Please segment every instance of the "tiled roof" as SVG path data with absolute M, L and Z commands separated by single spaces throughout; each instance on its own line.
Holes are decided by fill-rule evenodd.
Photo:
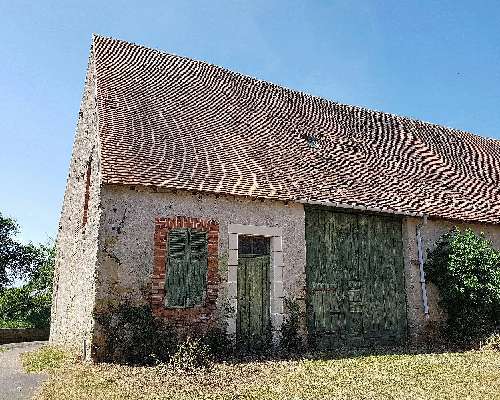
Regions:
M 163 187 L 305 202 L 326 202 L 398 213 L 418 214 L 469 221 L 500 223 L 500 142 L 462 131 L 358 107 L 340 104 L 235 73 L 216 66 L 113 39 L 94 36 L 93 48 L 97 78 L 97 94 L 103 179 L 105 183 Z

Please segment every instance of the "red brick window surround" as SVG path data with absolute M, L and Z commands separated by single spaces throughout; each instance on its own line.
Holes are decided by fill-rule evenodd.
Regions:
M 219 223 L 213 220 L 180 216 L 175 217 L 165 218 L 160 217 L 155 219 L 154 248 L 154 264 L 151 297 L 151 304 L 152 310 L 155 315 L 184 326 L 209 322 L 213 319 L 216 306 L 216 302 L 218 294 L 219 279 L 218 268 L 218 255 Z M 208 238 L 208 266 L 206 296 L 203 305 L 186 308 L 167 308 L 165 305 L 165 285 L 168 251 L 168 239 L 169 231 L 177 228 L 189 228 L 206 231 Z

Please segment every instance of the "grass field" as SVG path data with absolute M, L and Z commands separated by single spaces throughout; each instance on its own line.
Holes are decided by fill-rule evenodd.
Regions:
M 166 367 L 132 367 L 107 364 L 92 365 L 62 358 L 59 351 L 48 348 L 41 349 L 23 359 L 26 368 L 32 370 L 49 369 L 49 378 L 38 395 L 37 399 L 240 399 L 469 399 L 500 399 L 500 352 L 485 350 L 459 353 L 346 356 L 338 358 L 307 358 L 282 361 L 259 361 L 235 363 L 216 363 L 208 370 L 190 374 L 174 371 Z M 51 359 L 54 354 L 57 359 L 56 363 Z

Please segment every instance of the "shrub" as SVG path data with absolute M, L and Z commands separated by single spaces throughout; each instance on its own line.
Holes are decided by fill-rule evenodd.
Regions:
M 205 333 L 196 335 L 179 344 L 179 338 L 176 331 L 163 320 L 154 316 L 149 305 L 136 306 L 126 303 L 122 303 L 95 314 L 95 318 L 103 341 L 100 347 L 96 349 L 101 361 L 133 365 L 149 365 L 174 363 L 177 369 L 191 369 L 195 364 L 204 364 L 197 360 L 197 353 L 203 354 L 203 358 L 208 359 L 216 358 L 221 359 L 232 354 L 233 345 L 226 332 L 225 326 L 221 324 L 214 326 Z M 187 368 L 180 368 L 185 363 Z
M 428 255 L 426 266 L 427 278 L 439 288 L 442 303 L 448 314 L 446 333 L 449 339 L 457 343 L 470 344 L 487 336 L 494 331 L 499 322 L 500 300 L 500 253 L 494 249 L 484 235 L 479 236 L 469 229 L 462 231 L 454 229 L 441 237 L 436 246 Z
M 176 347 L 177 339 L 175 332 L 162 321 L 154 316 L 149 306 L 133 306 L 126 303 L 109 309 L 104 313 L 96 314 L 96 321 L 100 324 L 105 338 L 104 361 L 135 365 L 150 365 L 162 362 L 167 362 Z
M 294 299 L 286 298 L 284 300 L 284 304 L 286 312 L 286 316 L 281 327 L 281 345 L 284 350 L 291 351 L 295 351 L 300 350 L 302 343 L 301 338 L 299 334 L 300 325 L 299 320 L 299 305 Z
M 211 357 L 210 350 L 206 344 L 204 344 L 202 340 L 198 338 L 194 339 L 189 336 L 184 342 L 180 343 L 170 361 L 170 366 L 174 369 L 186 372 L 193 372 L 199 369 L 208 368 L 211 364 L 212 359 Z
M 32 325 L 24 321 L 16 320 L 6 320 L 0 319 L 0 329 L 21 329 L 32 328 Z
M 233 344 L 228 336 L 224 325 L 220 326 L 216 326 L 208 330 L 205 334 L 201 336 L 201 342 L 205 345 L 212 356 L 216 358 L 221 359 L 231 355 L 233 352 Z

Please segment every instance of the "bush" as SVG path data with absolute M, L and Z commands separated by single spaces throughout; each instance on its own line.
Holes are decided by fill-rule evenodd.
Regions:
M 299 307 L 298 303 L 294 300 L 289 298 L 284 298 L 284 304 L 286 312 L 286 317 L 281 327 L 281 345 L 284 350 L 291 351 L 296 351 L 301 349 L 302 341 L 299 332 L 300 327 L 299 320 Z
M 0 329 L 23 329 L 30 328 L 33 326 L 32 325 L 24 321 L 14 320 L 4 320 L 0 319 Z
M 154 316 L 149 306 L 132 306 L 127 303 L 111 308 L 104 313 L 96 314 L 96 320 L 101 326 L 105 338 L 104 361 L 135 365 L 150 365 L 167 362 L 176 347 L 177 337 L 173 330 L 162 321 Z
M 212 360 L 209 347 L 199 338 L 195 339 L 189 337 L 182 343 L 180 343 L 175 353 L 170 360 L 170 366 L 174 369 L 186 372 L 193 372 L 197 370 L 209 367 Z
M 226 331 L 225 326 L 217 326 L 208 330 L 205 334 L 200 337 L 201 341 L 208 349 L 211 355 L 218 359 L 222 359 L 229 356 L 233 353 L 233 344 L 229 338 Z
M 454 342 L 461 344 L 471 344 L 491 334 L 499 323 L 500 301 L 500 255 L 482 235 L 478 236 L 470 229 L 463 231 L 454 229 L 441 237 L 436 246 L 428 255 L 426 270 L 428 279 L 436 285 L 440 292 L 442 304 L 448 314 L 446 336 Z
M 0 292 L 0 325 L 13 327 L 34 328 L 48 328 L 50 324 L 51 292 L 41 293 L 36 291 L 28 284 L 18 288 L 7 288 Z
M 205 333 L 190 337 L 180 344 L 177 332 L 163 320 L 154 316 L 149 306 L 134 306 L 127 303 L 123 303 L 95 314 L 95 320 L 99 326 L 98 328 L 103 338 L 103 342 L 97 350 L 101 361 L 132 365 L 174 364 L 177 369 L 192 370 L 196 364 L 200 366 L 215 358 L 221 359 L 231 354 L 233 349 L 233 345 L 226 333 L 224 326 L 214 326 Z

